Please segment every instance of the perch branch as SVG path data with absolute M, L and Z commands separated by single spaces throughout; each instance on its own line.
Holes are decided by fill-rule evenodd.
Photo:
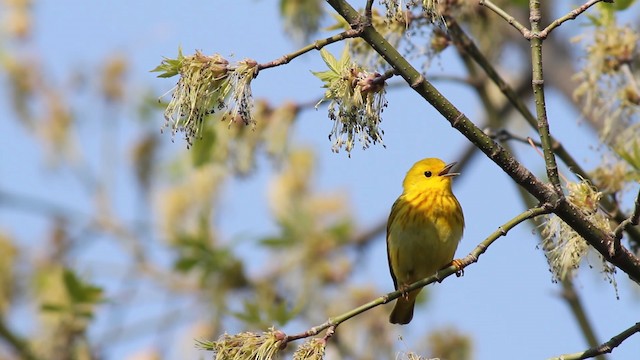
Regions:
M 623 342 L 628 338 L 638 332 L 640 332 L 640 321 L 612 338 L 608 341 L 600 345 L 581 352 L 561 355 L 550 359 L 551 360 L 578 360 L 591 358 L 603 354 L 610 353 Z

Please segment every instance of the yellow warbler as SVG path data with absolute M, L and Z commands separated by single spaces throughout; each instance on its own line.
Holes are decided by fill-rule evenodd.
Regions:
M 403 192 L 393 205 L 387 224 L 387 249 L 389 266 L 396 290 L 401 290 L 414 282 L 433 274 L 452 262 L 456 250 L 463 233 L 464 221 L 462 209 L 451 189 L 452 178 L 460 174 L 450 171 L 456 163 L 446 165 L 442 160 L 435 158 L 427 158 L 416 162 L 407 173 L 403 183 Z M 408 324 L 412 319 L 416 298 L 421 288 L 398 298 L 388 321 L 395 324 Z

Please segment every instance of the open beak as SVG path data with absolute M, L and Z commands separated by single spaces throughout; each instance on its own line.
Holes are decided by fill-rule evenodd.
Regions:
M 450 177 L 454 177 L 460 175 L 460 173 L 454 172 L 450 172 L 453 167 L 458 163 L 456 161 L 445 166 L 443 170 L 437 174 L 440 176 Z

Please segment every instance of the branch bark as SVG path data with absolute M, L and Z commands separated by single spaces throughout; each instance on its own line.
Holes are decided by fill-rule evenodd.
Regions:
M 628 338 L 636 333 L 640 332 L 640 321 L 632 326 L 625 330 L 619 334 L 613 337 L 608 341 L 598 346 L 584 351 L 571 354 L 565 354 L 558 357 L 551 358 L 550 360 L 577 360 L 586 359 L 598 356 L 603 354 L 610 353 L 618 346 Z

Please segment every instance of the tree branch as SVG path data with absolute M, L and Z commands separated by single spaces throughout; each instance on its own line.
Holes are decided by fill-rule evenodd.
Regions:
M 622 237 L 623 232 L 629 228 L 629 227 L 638 225 L 640 221 L 640 189 L 638 195 L 636 196 L 634 209 L 632 213 L 628 218 L 624 220 L 615 228 L 614 232 L 614 236 L 616 241 L 620 241 Z
M 552 140 L 550 134 L 550 129 L 546 109 L 546 99 L 544 93 L 544 81 L 542 59 L 542 47 L 543 39 L 539 37 L 535 36 L 530 39 L 531 47 L 532 74 L 532 86 L 537 116 L 538 130 L 542 146 L 548 179 L 551 183 L 559 196 L 563 196 L 556 160 L 552 148 Z M 534 34 L 538 34 L 540 30 L 540 4 L 539 0 L 530 0 L 530 14 L 531 30 Z
M 486 7 L 491 10 L 520 32 L 525 38 L 530 38 L 531 34 L 530 30 L 523 25 L 519 22 L 512 16 L 491 1 L 487 0 L 480 0 L 479 4 Z
M 350 29 L 322 40 L 318 40 L 298 50 L 283 56 L 275 60 L 262 64 L 258 64 L 258 71 L 283 65 L 288 63 L 292 60 L 312 50 L 319 50 L 328 45 L 349 38 L 359 37 L 359 30 L 355 29 Z
M 608 341 L 596 347 L 580 352 L 569 354 L 560 355 L 560 356 L 549 359 L 552 360 L 578 360 L 591 358 L 603 354 L 610 353 L 624 341 L 631 336 L 640 331 L 640 321 L 632 326 L 625 330 L 619 334 L 613 337 Z
M 543 30 L 536 35 L 543 39 L 547 37 L 551 31 L 558 27 L 565 22 L 570 20 L 574 20 L 578 16 L 592 6 L 600 2 L 613 3 L 613 0 L 589 0 L 584 4 L 577 8 L 571 11 L 565 15 L 557 19 L 550 24 Z
M 367 0 L 365 7 L 365 17 L 367 18 L 370 23 L 372 19 L 372 9 L 374 0 Z

